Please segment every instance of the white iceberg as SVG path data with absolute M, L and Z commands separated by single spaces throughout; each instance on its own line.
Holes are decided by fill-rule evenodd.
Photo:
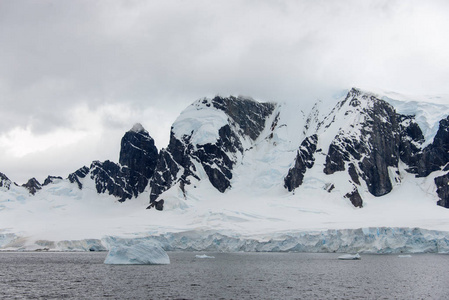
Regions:
M 361 257 L 358 253 L 356 254 L 346 254 L 338 257 L 338 259 L 343 260 L 360 260 L 361 258 Z
M 399 258 L 410 258 L 413 256 L 409 255 L 398 255 Z
M 164 251 L 159 242 L 152 240 L 139 240 L 134 243 L 126 242 L 128 243 L 115 243 L 111 246 L 108 254 L 104 262 L 106 264 L 170 264 L 170 260 L 168 254 Z
M 205 254 L 201 255 L 197 255 L 194 257 L 202 259 L 207 258 L 205 259 L 209 258 L 211 259 L 216 257 L 212 256 L 209 256 Z

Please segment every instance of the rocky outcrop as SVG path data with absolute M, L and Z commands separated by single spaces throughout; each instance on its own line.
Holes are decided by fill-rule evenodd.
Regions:
M 63 180 L 63 178 L 59 176 L 51 176 L 49 175 L 44 181 L 44 182 L 42 186 L 45 186 L 52 183 L 57 180 Z
M 436 191 L 440 199 L 437 203 L 437 205 L 447 208 L 449 208 L 449 173 L 446 173 L 445 175 L 437 177 L 434 179 L 437 189 Z
M 11 181 L 6 175 L 0 172 L 0 188 L 4 188 L 8 190 L 9 190 L 12 182 Z
M 301 144 L 297 153 L 294 166 L 289 170 L 287 175 L 284 180 L 284 187 L 291 192 L 302 184 L 306 170 L 312 168 L 315 160 L 313 156 L 317 148 L 318 136 L 315 134 L 304 140 Z
M 359 208 L 363 207 L 363 201 L 360 195 L 356 186 L 354 186 L 354 189 L 350 192 L 348 192 L 345 196 L 345 198 L 348 198 L 354 207 L 358 207 Z
M 22 185 L 23 187 L 27 188 L 30 193 L 30 194 L 35 195 L 35 194 L 38 190 L 42 189 L 42 185 L 38 182 L 36 178 L 32 177 L 34 178 L 29 179 L 28 182 Z
M 84 166 L 82 167 L 76 171 L 68 175 L 68 180 L 72 183 L 76 183 L 79 189 L 82 189 L 83 187 L 81 180 L 86 177 L 89 172 L 89 168 L 86 166 Z
M 122 201 L 132 198 L 133 195 L 127 183 L 127 179 L 124 175 L 119 165 L 113 162 L 107 160 L 103 162 L 97 161 L 92 162 L 90 169 L 90 178 L 94 180 L 96 189 L 98 193 L 107 193 L 114 196 L 118 197 Z

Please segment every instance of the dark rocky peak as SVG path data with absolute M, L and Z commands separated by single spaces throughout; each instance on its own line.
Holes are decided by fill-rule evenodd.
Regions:
M 83 186 L 80 179 L 85 178 L 88 173 L 89 173 L 89 169 L 87 166 L 83 166 L 83 167 L 72 173 L 68 175 L 68 178 L 71 183 L 75 183 L 77 184 L 79 189 L 82 189 Z
M 322 135 L 332 138 L 321 143 L 329 143 L 324 152 L 325 158 L 323 173 L 329 175 L 339 172 L 345 172 L 348 179 L 352 184 L 352 189 L 347 191 L 344 197 L 348 198 L 355 207 L 363 207 L 363 201 L 358 191 L 361 181 L 364 180 L 371 195 L 381 196 L 390 192 L 393 187 L 390 177 L 389 167 L 398 168 L 401 139 L 401 134 L 409 134 L 410 144 L 420 140 L 419 127 L 415 128 L 416 123 L 411 118 L 407 122 L 399 116 L 391 105 L 370 93 L 364 92 L 353 87 L 342 101 L 337 103 L 329 115 L 318 125 L 317 135 L 305 139 L 301 145 L 295 160 L 295 166 L 288 173 L 284 180 L 284 185 L 290 192 L 301 185 L 306 171 L 314 166 L 314 154 L 317 149 L 317 140 Z M 403 144 L 404 154 L 410 146 Z
M 11 181 L 6 175 L 0 172 L 0 188 L 2 188 L 2 187 L 7 189 L 8 190 L 9 190 L 12 182 Z
M 329 114 L 325 117 L 323 121 L 319 123 L 318 128 L 322 127 L 327 128 L 331 127 L 333 123 L 346 119 L 353 119 L 353 116 L 358 114 L 368 107 L 371 103 L 371 106 L 375 100 L 375 97 L 370 97 L 370 94 L 365 93 L 360 90 L 356 88 L 352 88 L 347 94 L 344 99 L 338 102 Z
M 141 174 L 148 179 L 152 178 L 157 162 L 158 156 L 158 152 L 153 139 L 140 123 L 136 123 L 132 129 L 125 133 L 125 134 L 121 140 L 121 147 L 120 151 L 119 162 L 122 166 L 126 166 L 130 169 Z
M 153 207 L 160 194 L 177 184 L 185 195 L 186 187 L 191 184 L 192 179 L 201 180 L 196 166 L 201 165 L 211 184 L 220 192 L 224 192 L 231 186 L 232 170 L 239 156 L 243 155 L 244 149 L 244 143 L 251 143 L 255 141 L 265 128 L 268 119 L 274 111 L 275 105 L 271 103 L 260 103 L 252 99 L 231 96 L 226 98 L 218 96 L 212 99 L 202 99 L 195 102 L 184 110 L 173 125 L 169 144 L 167 149 L 161 151 L 155 173 L 150 183 L 151 188 L 150 201 Z
M 275 103 L 260 103 L 252 99 L 241 97 L 232 97 L 225 98 L 217 96 L 218 97 L 213 98 L 211 102 L 214 107 L 223 111 L 236 123 L 239 125 L 242 134 L 249 136 L 252 140 L 256 140 L 257 138 L 265 127 L 266 118 L 273 113 L 275 107 Z
M 49 175 L 44 181 L 43 186 L 45 186 L 52 183 L 57 180 L 62 180 L 63 178 L 59 176 L 51 176 Z
M 95 186 L 98 193 L 107 193 L 119 198 L 122 201 L 136 197 L 145 190 L 148 185 L 150 179 L 153 175 L 158 159 L 158 152 L 153 139 L 141 124 L 137 123 L 124 135 L 121 141 L 121 146 L 119 160 L 119 164 L 107 160 L 103 162 L 97 161 L 93 161 L 89 167 L 83 167 L 68 176 L 69 181 L 78 185 L 79 189 L 83 189 L 82 179 L 89 175 L 89 178 L 94 181 Z
M 366 181 L 369 192 L 376 196 L 381 196 L 390 192 L 393 187 L 389 177 L 388 167 L 397 167 L 399 160 L 399 144 L 400 138 L 397 114 L 392 106 L 386 102 L 372 95 L 353 88 L 339 106 L 341 112 L 338 116 L 341 127 L 329 147 L 324 170 L 324 174 L 332 174 L 338 171 L 344 171 L 347 163 L 352 162 L 354 167 L 350 174 L 353 181 L 357 181 L 359 176 Z M 341 121 L 342 117 L 345 121 Z
M 158 199 L 159 195 L 179 182 L 181 190 L 185 193 L 185 187 L 191 183 L 191 179 L 201 180 L 198 174 L 195 165 L 196 163 L 201 164 L 211 184 L 221 192 L 223 192 L 230 187 L 230 181 L 232 178 L 232 168 L 235 163 L 232 157 L 232 153 L 243 152 L 243 147 L 238 137 L 228 124 L 218 130 L 218 139 L 214 144 L 210 143 L 193 145 L 190 141 L 190 136 L 186 135 L 180 140 L 171 132 L 170 142 L 167 148 L 161 150 L 155 172 L 150 184 L 151 189 L 150 202 L 153 203 Z
M 36 178 L 30 178 L 27 183 L 23 184 L 22 186 L 28 189 L 30 193 L 30 194 L 35 195 L 35 194 L 38 190 L 42 189 L 42 185 L 38 182 Z

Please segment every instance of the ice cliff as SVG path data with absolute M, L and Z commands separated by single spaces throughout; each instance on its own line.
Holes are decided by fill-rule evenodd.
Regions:
M 403 253 L 449 253 L 449 232 L 422 229 L 418 228 L 395 228 L 379 227 L 371 228 L 350 229 L 280 233 L 270 236 L 244 236 L 234 233 L 224 233 L 208 231 L 195 231 L 172 233 L 136 238 L 105 237 L 101 240 L 71 241 L 60 242 L 38 241 L 39 245 L 30 244 L 25 248 L 14 248 L 20 238 L 13 235 L 0 234 L 0 249 L 17 250 L 31 250 L 42 249 L 45 245 L 47 250 L 60 251 L 71 251 L 75 250 L 94 251 L 110 251 L 104 263 L 111 264 L 165 264 L 170 262 L 166 251 L 196 251 L 219 252 L 269 252 L 352 253 L 390 254 Z

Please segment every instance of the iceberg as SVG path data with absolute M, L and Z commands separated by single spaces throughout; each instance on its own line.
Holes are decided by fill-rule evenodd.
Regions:
M 210 258 L 216 258 L 213 256 L 209 256 L 205 254 L 201 255 L 197 255 L 194 257 L 202 259 L 207 258 L 205 259 Z
M 164 251 L 159 242 L 150 239 L 148 240 L 129 240 L 123 243 L 117 242 L 111 245 L 109 252 L 104 262 L 106 264 L 170 264 L 170 260 L 168 254 Z
M 361 257 L 358 253 L 356 254 L 346 254 L 338 257 L 339 260 L 360 260 L 361 258 Z

